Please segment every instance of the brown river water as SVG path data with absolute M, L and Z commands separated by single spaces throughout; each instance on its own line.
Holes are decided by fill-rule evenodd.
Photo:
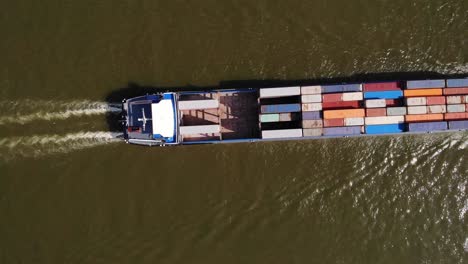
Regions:
M 399 79 L 418 77 L 468 75 L 468 0 L 288 0 L 238 0 L 166 1 L 154 0 L 114 1 L 0 0 L 0 263 L 328 263 L 468 263 L 468 133 L 452 133 L 278 142 L 155 148 L 126 145 L 120 141 L 117 123 L 118 104 L 122 97 L 154 90 L 260 86 L 274 83 L 354 80 Z

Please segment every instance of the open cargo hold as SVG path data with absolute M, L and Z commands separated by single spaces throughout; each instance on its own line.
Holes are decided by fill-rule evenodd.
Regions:
M 443 131 L 448 129 L 459 130 L 468 130 L 468 87 L 464 85 L 468 79 L 458 79 L 452 82 L 447 80 L 447 87 L 441 85 L 440 79 L 433 82 L 421 81 L 409 82 L 410 89 L 405 88 L 407 82 L 391 82 L 377 83 L 301 86 L 266 88 L 230 89 L 207 92 L 184 92 L 147 95 L 124 100 L 123 106 L 125 121 L 124 139 L 129 143 L 145 145 L 167 145 L 209 143 L 247 142 L 266 140 L 351 136 L 411 132 L 422 132 Z

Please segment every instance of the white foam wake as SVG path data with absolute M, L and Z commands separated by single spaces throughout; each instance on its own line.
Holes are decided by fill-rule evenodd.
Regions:
M 40 121 L 61 120 L 73 117 L 96 115 L 108 113 L 117 113 L 121 112 L 121 108 L 119 104 L 115 103 L 99 102 L 85 100 L 65 101 L 27 100 L 13 101 L 0 101 L 0 125 L 11 124 L 23 124 L 35 121 Z
M 18 157 L 38 157 L 50 154 L 59 153 L 68 153 L 72 151 L 96 146 L 120 141 L 123 133 L 113 132 L 108 132 L 101 131 L 97 132 L 81 132 L 62 135 L 38 135 L 6 138 L 0 139 L 0 159 L 5 160 L 9 160 Z

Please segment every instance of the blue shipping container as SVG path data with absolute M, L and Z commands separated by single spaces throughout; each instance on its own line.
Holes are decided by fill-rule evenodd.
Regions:
M 369 125 L 365 126 L 365 133 L 368 134 L 380 134 L 395 133 L 399 133 L 404 132 L 405 128 L 405 124 L 401 123 L 399 124 L 395 124 L 375 125 Z
M 302 112 L 302 119 L 305 120 L 315 120 L 322 119 L 322 115 L 321 111 L 305 111 L 307 112 Z
M 329 136 L 348 135 L 356 135 L 361 134 L 361 126 L 351 126 L 347 127 L 331 127 L 323 128 L 323 135 L 325 136 Z
M 449 129 L 468 129 L 468 120 L 462 120 L 458 121 L 449 121 L 448 124 Z
M 399 90 L 394 90 L 390 91 L 378 91 L 364 92 L 364 99 L 398 99 L 403 97 L 403 91 Z
M 413 132 L 427 132 L 436 131 L 447 130 L 447 122 L 442 122 L 434 122 L 414 123 L 409 123 L 408 126 L 408 131 Z
M 301 105 L 299 104 L 279 104 L 275 105 L 262 105 L 261 108 L 261 113 L 279 113 L 296 112 L 300 112 L 301 110 Z
M 468 87 L 468 78 L 464 78 L 466 79 L 447 79 L 447 87 L 453 87 L 451 88 L 458 87 Z
M 360 92 L 362 88 L 361 89 L 361 84 L 343 84 L 339 85 L 327 85 L 321 86 L 322 93 L 330 93 L 349 92 Z
M 406 88 L 409 89 L 428 88 L 441 88 L 445 87 L 445 80 L 441 79 L 443 80 L 423 80 L 407 81 L 406 84 Z

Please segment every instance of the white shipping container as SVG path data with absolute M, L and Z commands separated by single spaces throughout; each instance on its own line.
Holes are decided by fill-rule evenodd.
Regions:
M 287 138 L 302 137 L 302 129 L 282 129 L 280 130 L 263 130 L 262 133 L 262 138 L 265 139 L 283 138 Z
M 388 107 L 387 110 L 387 115 L 390 116 L 406 115 L 407 114 L 407 110 L 406 107 Z
M 365 100 L 365 104 L 366 108 L 377 108 L 386 107 L 386 100 L 384 99 L 372 99 L 368 100 Z
M 301 89 L 301 94 L 305 95 L 306 94 L 321 94 L 321 86 L 302 86 Z
M 452 105 L 447 105 L 447 112 L 451 113 L 458 112 L 465 112 L 465 104 L 454 104 Z
M 365 124 L 368 125 L 390 124 L 392 124 L 404 123 L 404 116 L 382 116 L 380 117 L 366 117 L 365 120 Z
M 293 96 L 300 95 L 301 91 L 300 87 L 298 86 L 296 87 L 290 87 L 270 88 L 261 88 L 260 91 L 260 98 L 272 98 L 276 97 Z
M 322 110 L 322 103 L 304 103 L 306 104 L 302 104 L 302 110 L 303 112 L 308 111 L 318 111 Z
M 468 95 L 464 95 L 463 97 L 464 97 L 463 101 L 464 103 L 468 103 Z
M 322 128 L 314 128 L 310 129 L 303 129 L 303 135 L 304 137 L 315 136 L 321 136 L 322 134 Z
M 308 95 L 302 95 L 301 98 L 302 103 L 318 103 L 322 102 L 322 98 L 321 94 L 312 94 Z
M 343 93 L 342 98 L 343 101 L 356 101 L 363 100 L 363 93 L 361 92 L 352 92 L 348 93 Z
M 408 106 L 407 111 L 407 112 L 409 115 L 414 114 L 427 114 L 427 107 L 425 106 Z
M 462 102 L 462 96 L 447 96 L 446 99 L 446 103 L 449 104 L 461 104 Z
M 409 106 L 419 106 L 426 105 L 426 97 L 409 97 L 411 98 L 406 98 L 406 104 Z
M 357 117 L 353 118 L 344 118 L 344 125 L 347 126 L 359 126 L 364 125 L 364 118 L 362 117 Z
M 219 133 L 220 131 L 220 125 L 199 125 L 197 126 L 180 126 L 179 130 L 181 135 L 196 134 L 200 134 Z
M 429 105 L 431 106 L 427 106 L 427 113 L 431 114 L 432 113 L 445 113 L 447 112 L 447 108 L 446 105 Z

